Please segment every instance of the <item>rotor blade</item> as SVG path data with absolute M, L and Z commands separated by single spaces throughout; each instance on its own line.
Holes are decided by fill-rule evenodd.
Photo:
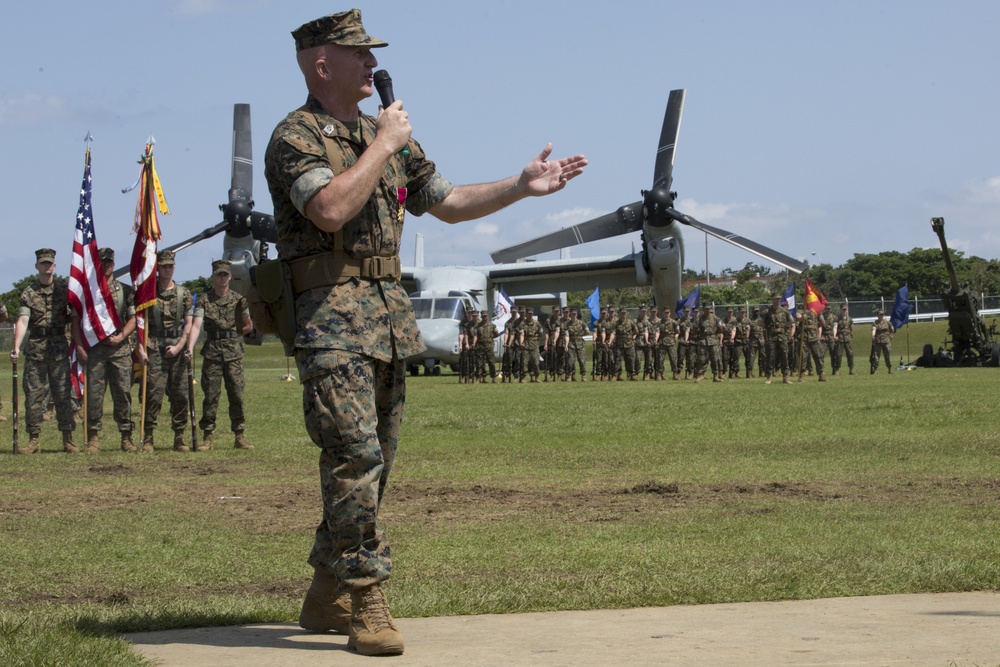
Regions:
M 653 189 L 661 189 L 669 190 L 672 183 L 672 174 L 676 145 L 679 133 L 685 94 L 685 89 L 678 89 L 670 92 L 659 143 L 654 170 L 654 176 Z
M 229 195 L 230 200 L 236 198 L 248 201 L 252 199 L 253 179 L 253 168 L 250 108 L 249 104 L 234 104 L 233 137 L 232 168 L 231 189 Z
M 642 201 L 621 207 L 613 212 L 588 221 L 541 236 L 516 245 L 507 247 L 491 253 L 492 260 L 497 263 L 507 263 L 525 257 L 640 230 L 642 226 Z
M 670 207 L 666 212 L 667 217 L 704 232 L 719 239 L 741 248 L 797 273 L 801 273 L 808 268 L 808 264 L 795 259 L 784 254 L 738 235 L 703 223 Z

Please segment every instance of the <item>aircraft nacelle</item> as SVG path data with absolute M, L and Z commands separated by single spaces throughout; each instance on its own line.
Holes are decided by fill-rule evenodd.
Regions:
M 251 286 L 250 273 L 253 268 L 257 266 L 261 251 L 261 243 L 249 235 L 243 236 L 237 236 L 227 233 L 224 237 L 222 258 L 232 263 L 232 278 L 230 284 L 230 288 L 245 296 L 247 295 Z
M 652 286 L 657 307 L 674 307 L 680 298 L 684 257 L 683 238 L 678 224 L 673 222 L 665 226 L 647 225 L 643 233 L 643 251 L 636 256 L 635 266 L 637 283 Z

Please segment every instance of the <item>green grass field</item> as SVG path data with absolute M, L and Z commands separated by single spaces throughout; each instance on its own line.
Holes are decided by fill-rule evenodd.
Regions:
M 389 600 L 397 617 L 769 600 L 1000 588 L 1000 444 L 994 407 L 999 369 L 925 369 L 869 376 L 865 335 L 856 344 L 858 376 L 767 387 L 762 381 L 459 385 L 455 376 L 410 378 L 404 435 L 381 517 L 395 549 Z M 224 436 L 210 453 L 169 452 L 169 431 L 161 425 L 155 455 L 122 455 L 110 441 L 98 456 L 62 455 L 54 423 L 44 425 L 41 455 L 10 456 L 11 423 L 0 425 L 6 453 L 0 455 L 0 665 L 145 665 L 117 635 L 129 631 L 295 619 L 312 571 L 305 562 L 320 515 L 316 449 L 303 432 L 299 384 L 280 381 L 287 364 L 277 344 L 247 351 L 248 434 L 256 449 L 236 452 Z M 912 325 L 909 356 L 943 339 L 943 325 Z M 5 415 L 10 416 L 10 370 L 0 374 Z M 907 356 L 905 332 L 894 341 L 894 359 Z

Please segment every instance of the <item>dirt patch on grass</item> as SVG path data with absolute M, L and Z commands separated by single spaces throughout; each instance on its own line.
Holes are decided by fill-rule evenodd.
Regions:
M 381 512 L 387 521 L 429 526 L 449 521 L 503 521 L 526 517 L 558 515 L 563 522 L 627 521 L 634 514 L 652 515 L 730 505 L 739 511 L 780 511 L 781 501 L 810 502 L 923 503 L 935 498 L 967 505 L 994 503 L 1000 498 L 1000 479 L 961 480 L 956 477 L 894 480 L 739 483 L 703 485 L 652 479 L 625 486 L 600 485 L 576 490 L 546 490 L 486 485 L 464 486 L 447 482 L 390 481 Z M 156 505 L 158 509 L 211 514 L 238 529 L 259 534 L 311 531 L 321 518 L 320 492 L 313 476 L 290 482 L 285 477 L 272 483 L 256 478 L 248 487 L 222 477 L 239 472 L 238 465 L 225 462 L 178 463 L 152 469 L 145 465 L 141 470 L 122 463 L 90 465 L 89 474 L 109 480 L 82 488 L 78 485 L 24 494 L 6 501 L 0 509 L 0 517 L 22 519 L 42 514 L 79 513 Z

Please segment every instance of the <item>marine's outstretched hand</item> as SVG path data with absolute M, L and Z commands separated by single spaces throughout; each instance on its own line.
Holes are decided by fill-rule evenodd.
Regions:
M 523 189 L 527 196 L 543 196 L 562 190 L 570 180 L 583 173 L 585 167 L 588 163 L 587 159 L 581 154 L 555 160 L 547 160 L 552 151 L 552 144 L 548 143 L 541 153 L 525 166 L 520 176 L 518 185 Z

